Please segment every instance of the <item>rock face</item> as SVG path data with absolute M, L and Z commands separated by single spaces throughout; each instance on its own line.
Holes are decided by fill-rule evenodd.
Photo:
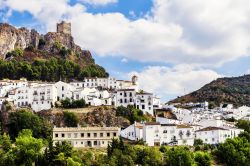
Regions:
M 7 53 L 14 50 L 16 48 L 26 49 L 28 46 L 32 46 L 37 49 L 51 53 L 53 53 L 55 45 L 55 43 L 60 43 L 60 45 L 71 51 L 79 56 L 86 56 L 91 59 L 92 57 L 89 51 L 83 50 L 82 51 L 81 47 L 75 44 L 74 41 L 73 37 L 69 34 L 64 33 L 60 32 L 48 32 L 48 33 L 44 35 L 40 35 L 36 30 L 32 29 L 31 31 L 26 28 L 20 28 L 18 29 L 8 24 L 6 24 L 0 23 L 0 58 L 5 59 Z
M 23 49 L 27 47 L 31 44 L 38 45 L 37 41 L 34 40 L 40 37 L 38 33 L 33 30 L 32 33 L 27 29 L 25 28 L 16 29 L 16 28 L 8 24 L 0 24 L 0 57 L 4 59 L 6 54 L 16 48 L 21 48 Z

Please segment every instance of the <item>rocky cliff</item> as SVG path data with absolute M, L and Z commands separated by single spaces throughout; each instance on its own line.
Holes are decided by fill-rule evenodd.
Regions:
M 92 57 L 89 51 L 83 50 L 82 51 L 81 47 L 75 44 L 74 41 L 73 37 L 69 34 L 60 33 L 56 32 L 49 32 L 45 35 L 39 34 L 36 30 L 32 29 L 33 30 L 27 30 L 29 29 L 23 27 L 21 28 L 16 28 L 8 24 L 2 23 L 0 23 L 0 57 L 1 59 L 5 59 L 7 53 L 12 51 L 17 48 L 23 49 L 23 50 L 29 47 L 30 47 L 44 51 L 48 53 L 58 53 L 62 48 L 69 51 L 73 54 L 78 54 L 76 55 L 85 58 L 87 57 L 90 61 L 93 61 Z
M 30 45 L 34 45 L 36 47 L 38 46 L 39 38 L 41 37 L 35 30 L 29 31 L 29 30 L 25 28 L 21 28 L 17 29 L 14 27 L 8 24 L 2 24 L 1 22 L 0 27 L 0 57 L 4 59 L 7 53 L 15 49 L 15 48 L 19 48 L 24 49 Z

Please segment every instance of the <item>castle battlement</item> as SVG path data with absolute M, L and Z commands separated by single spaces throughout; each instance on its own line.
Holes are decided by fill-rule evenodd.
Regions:
M 64 21 L 62 21 L 62 22 L 57 24 L 57 33 L 62 33 L 71 35 L 71 23 L 68 23 Z

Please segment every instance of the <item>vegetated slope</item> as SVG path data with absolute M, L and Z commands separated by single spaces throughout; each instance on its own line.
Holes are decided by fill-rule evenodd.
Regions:
M 84 77 L 107 77 L 108 75 L 104 68 L 96 64 L 89 50 L 82 50 L 80 46 L 76 45 L 72 36 L 68 34 L 53 32 L 49 32 L 45 35 L 41 35 L 34 30 L 29 30 L 25 28 L 20 28 L 18 29 L 8 24 L 0 24 L 0 70 L 2 71 L 0 74 L 0 79 L 7 78 L 14 79 L 18 79 L 22 77 L 26 77 L 30 80 L 37 80 L 52 81 L 76 79 L 80 80 Z
M 211 105 L 217 105 L 217 106 L 222 103 L 231 103 L 237 106 L 245 105 L 250 106 L 250 75 L 243 75 L 245 76 L 226 78 L 220 78 L 204 86 L 200 89 L 189 94 L 181 97 L 179 97 L 169 102 L 170 103 L 177 103 L 196 102 L 202 102 L 207 101 L 211 103 Z

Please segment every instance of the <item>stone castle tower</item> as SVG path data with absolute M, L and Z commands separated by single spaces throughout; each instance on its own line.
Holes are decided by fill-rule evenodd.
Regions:
M 62 22 L 57 24 L 57 33 L 62 33 L 71 35 L 71 23 L 68 23 L 64 21 L 62 21 Z
M 132 75 L 132 84 L 134 85 L 138 85 L 138 78 L 135 74 L 133 77 Z

